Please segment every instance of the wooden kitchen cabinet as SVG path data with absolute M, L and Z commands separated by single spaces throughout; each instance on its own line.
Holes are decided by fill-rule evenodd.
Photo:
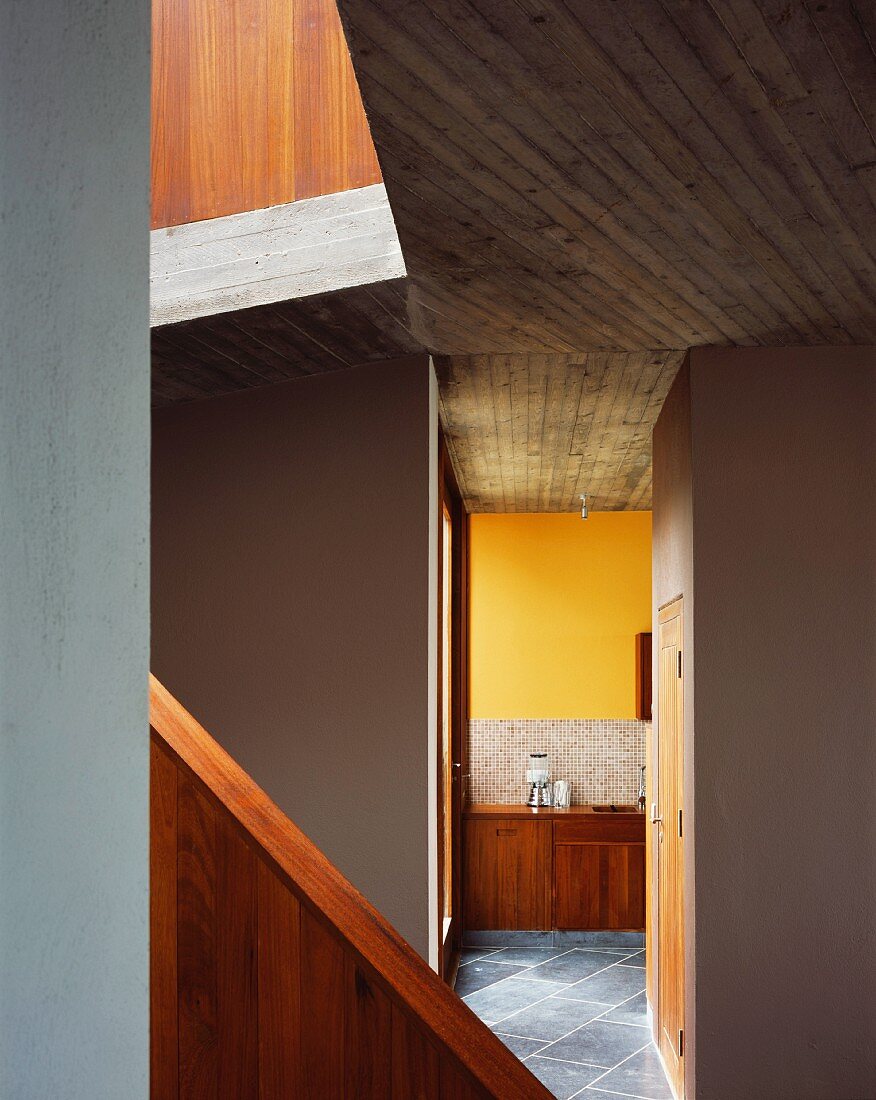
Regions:
M 616 843 L 571 843 L 556 845 L 554 851 L 554 926 L 559 930 L 640 930 L 644 928 L 645 906 L 644 845 Z
M 560 930 L 642 930 L 644 926 L 645 889 L 644 856 L 644 817 L 640 814 L 594 814 L 571 819 L 559 819 L 554 822 L 553 885 L 554 927 Z
M 652 721 L 652 633 L 644 632 L 636 635 L 635 644 L 635 671 L 636 717 L 641 720 Z
M 465 813 L 463 868 L 464 927 L 469 930 L 586 930 L 643 931 L 645 920 L 644 815 L 637 813 L 596 813 L 589 807 L 573 807 L 569 810 L 531 809 L 495 806 L 470 806 Z
M 470 817 L 465 821 L 463 885 L 464 927 L 470 930 L 547 930 L 551 928 L 551 822 L 547 820 L 530 820 Z

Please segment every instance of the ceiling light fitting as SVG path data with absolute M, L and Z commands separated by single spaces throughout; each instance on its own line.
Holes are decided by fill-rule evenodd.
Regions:
M 580 494 L 580 499 L 582 503 L 581 506 L 581 516 L 582 520 L 586 520 L 588 517 L 588 510 L 586 500 L 586 495 Z

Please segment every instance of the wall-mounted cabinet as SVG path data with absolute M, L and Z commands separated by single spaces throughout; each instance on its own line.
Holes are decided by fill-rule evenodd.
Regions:
M 645 888 L 644 863 L 645 816 L 637 813 L 600 814 L 587 807 L 573 807 L 569 810 L 534 810 L 507 806 L 471 806 L 466 812 L 464 828 L 463 895 L 465 928 L 471 930 L 644 930 Z
M 647 632 L 637 634 L 635 639 L 636 707 L 636 717 L 641 720 L 651 721 L 652 717 L 652 634 Z

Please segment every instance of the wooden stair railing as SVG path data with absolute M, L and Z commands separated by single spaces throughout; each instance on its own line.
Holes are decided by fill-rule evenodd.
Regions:
M 547 1091 L 154 677 L 150 677 L 151 773 L 151 1095 L 154 1100 L 444 1100 L 550 1100 Z

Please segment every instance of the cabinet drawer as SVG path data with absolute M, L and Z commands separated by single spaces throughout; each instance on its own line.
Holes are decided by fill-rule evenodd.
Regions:
M 645 838 L 645 815 L 625 816 L 594 814 L 580 817 L 554 821 L 554 843 L 559 844 L 582 842 L 592 842 L 643 843 Z

